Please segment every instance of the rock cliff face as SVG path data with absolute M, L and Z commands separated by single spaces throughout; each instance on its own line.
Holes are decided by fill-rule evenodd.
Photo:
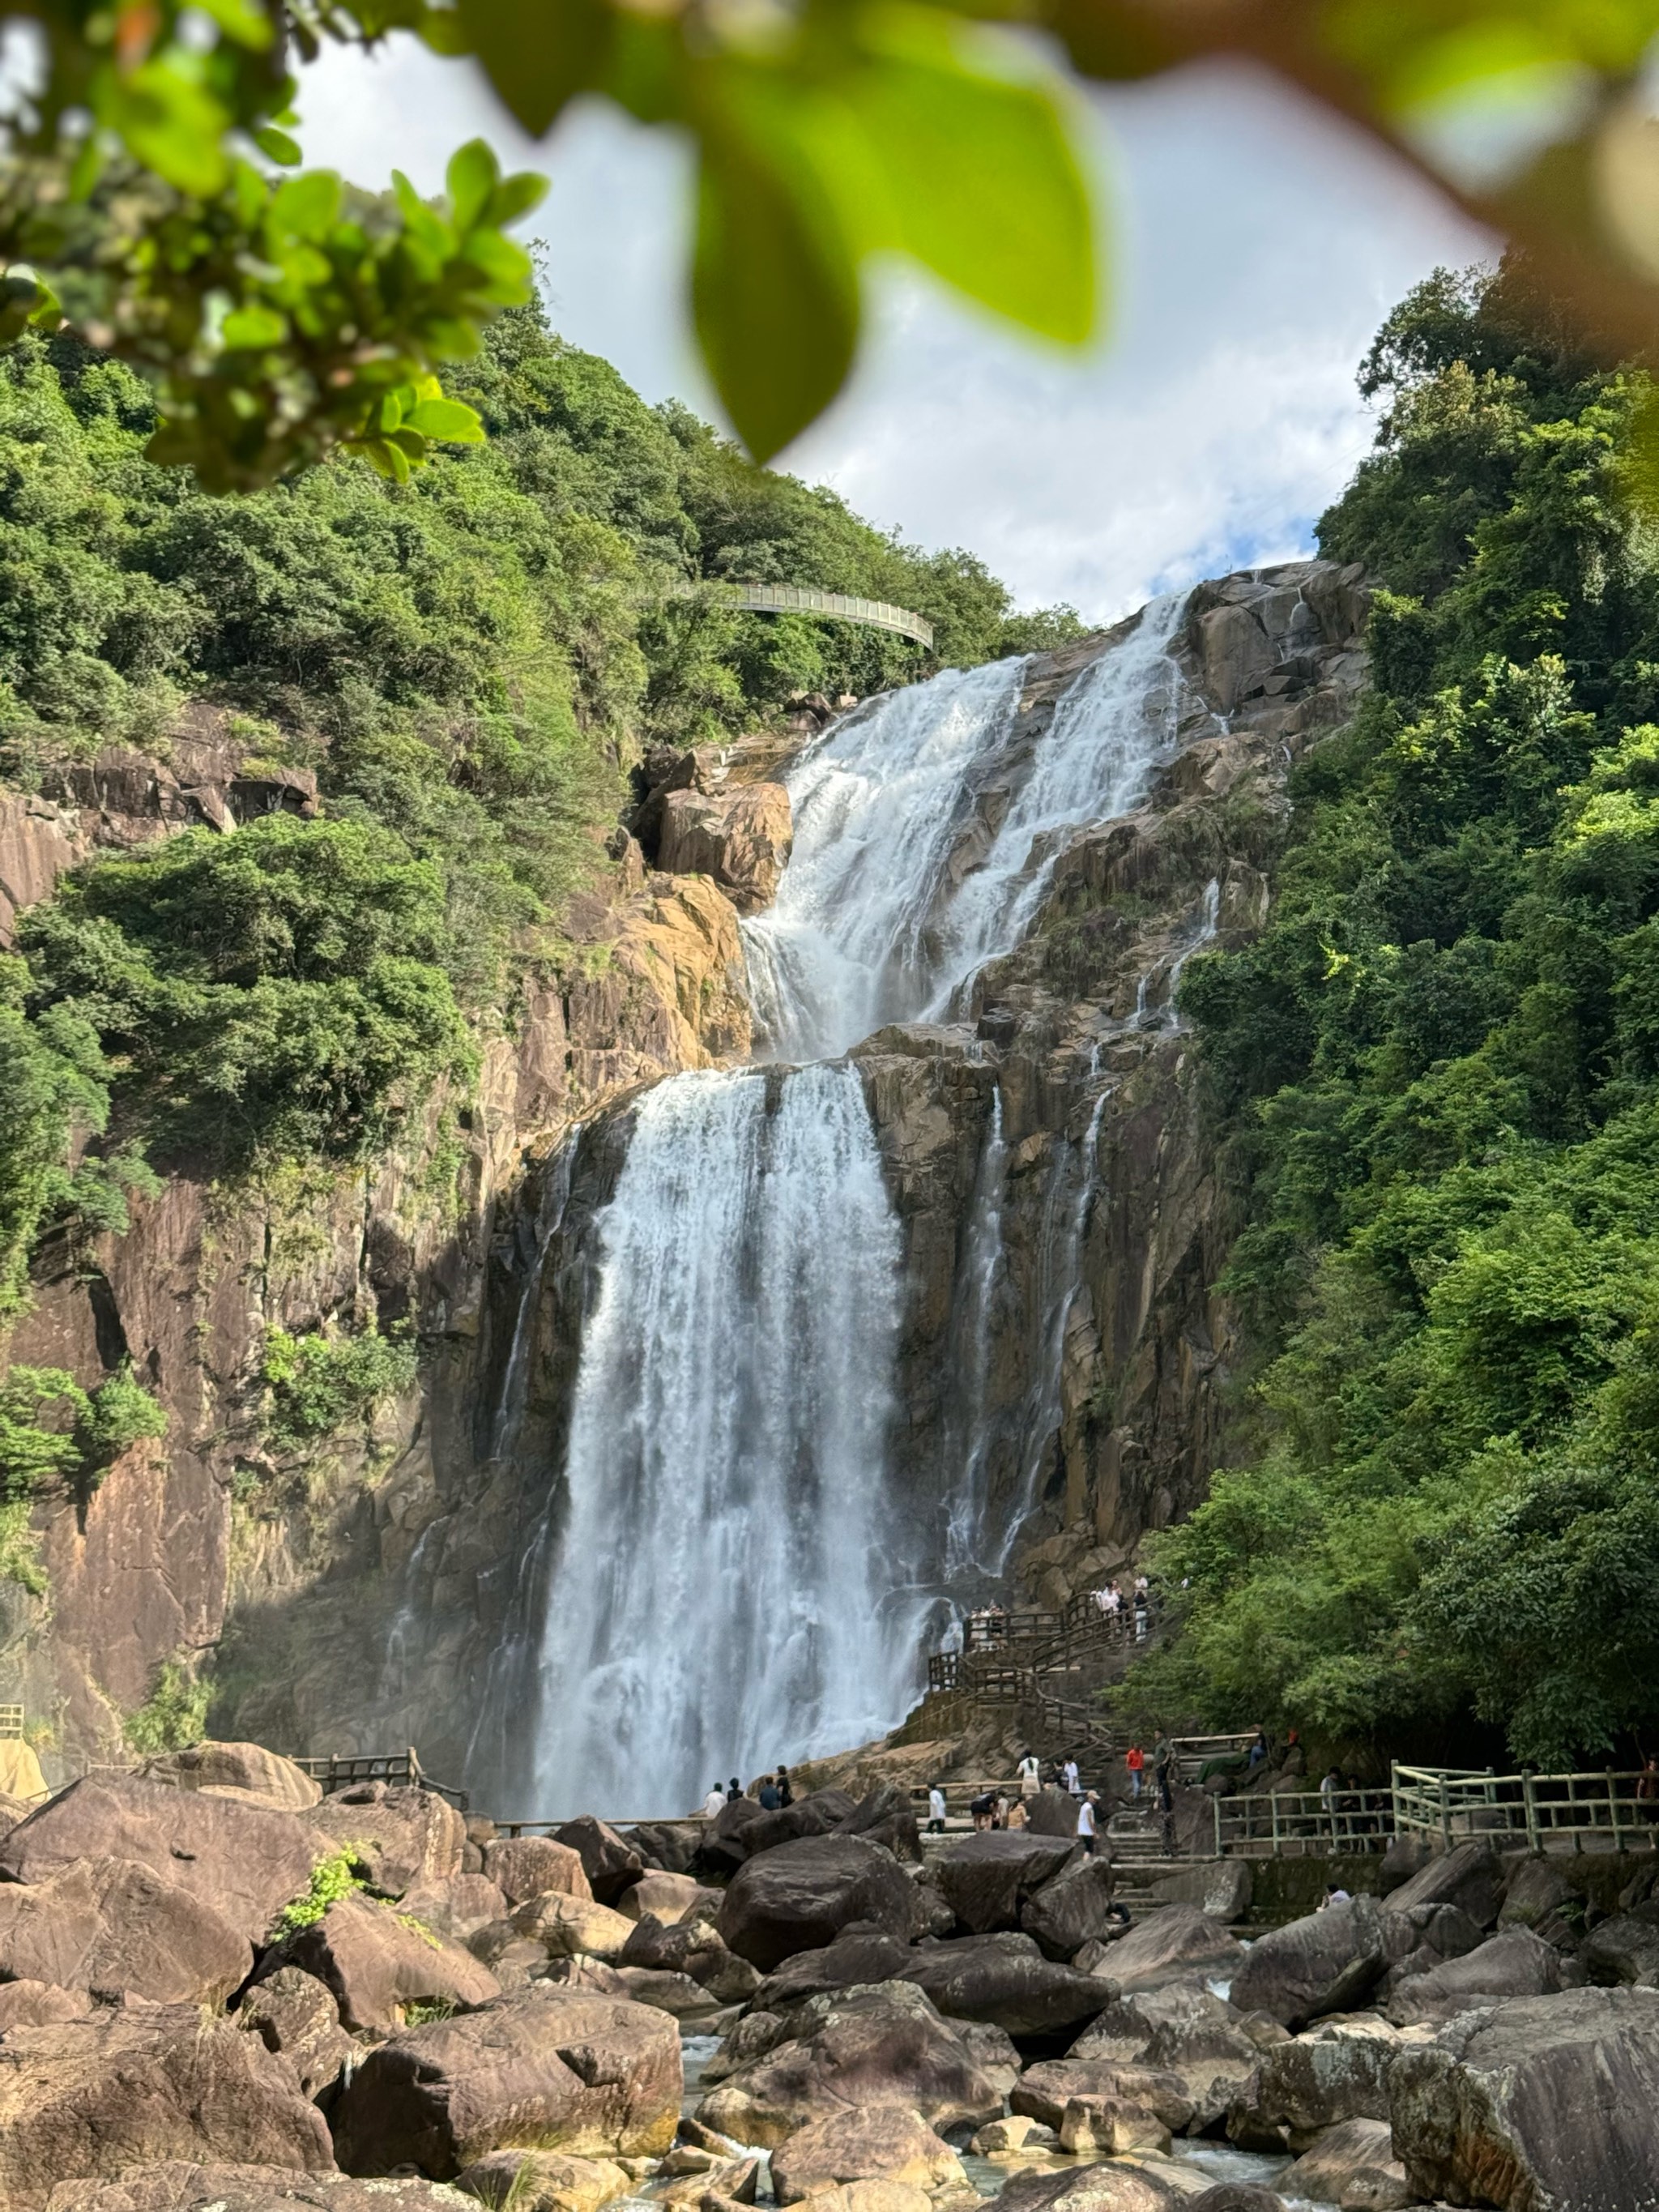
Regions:
M 726 763 L 703 754 L 660 773 L 599 887 L 570 917 L 571 955 L 527 984 L 512 1029 L 488 1040 L 473 1102 L 434 1101 L 425 1148 L 354 1181 L 231 1194 L 176 1176 L 124 1238 L 51 1259 L 10 1356 L 96 1373 L 125 1353 L 170 1411 L 169 1437 L 119 1462 L 85 1510 L 44 1516 L 51 1601 L 10 1600 L 3 1671 L 59 1730 L 59 1771 L 116 1753 L 119 1712 L 143 1698 L 161 1659 L 217 1650 L 216 1731 L 313 1752 L 416 1741 L 438 1774 L 509 1770 L 524 1709 L 507 1694 L 538 1619 L 564 1436 L 593 1262 L 590 1228 L 626 1157 L 631 1098 L 662 1075 L 745 1059 L 752 1043 L 737 917 L 769 897 L 789 845 L 775 742 Z M 1291 762 L 1347 713 L 1363 672 L 1359 578 L 1314 562 L 1200 587 L 1175 647 L 1184 684 L 1176 745 L 1135 813 L 1091 828 L 1060 854 L 1024 943 L 984 970 L 947 1022 L 883 1029 L 855 1051 L 905 1241 L 896 1465 L 919 1513 L 970 1480 L 998 1535 L 963 1582 L 1059 1599 L 1126 1558 L 1142 1533 L 1191 1506 L 1221 1457 L 1234 1324 L 1213 1291 L 1227 1228 L 1204 1137 L 1191 1042 L 1169 1003 L 1182 960 L 1204 941 L 1236 942 L 1265 915 Z M 410 1316 L 425 1350 L 420 1393 L 299 1463 L 276 1456 L 257 1425 L 263 1329 Z M 234 757 L 222 751 L 190 786 L 155 787 L 125 813 L 106 803 L 133 763 L 101 763 L 100 787 L 21 803 L 0 824 L 0 884 L 20 903 L 100 837 L 164 835 L 190 821 L 228 827 L 246 805 L 307 804 L 306 792 L 241 793 Z M 1008 743 L 984 775 L 952 865 L 970 869 L 1019 787 L 1065 686 L 1111 641 L 1097 637 L 1031 663 Z

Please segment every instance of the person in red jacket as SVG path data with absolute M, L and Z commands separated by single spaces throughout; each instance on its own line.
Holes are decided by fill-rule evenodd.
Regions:
M 1143 1772 L 1145 1765 L 1145 1755 L 1139 1744 L 1132 1744 L 1126 1755 L 1126 1766 L 1128 1772 L 1132 1799 L 1138 1801 L 1141 1794 Z

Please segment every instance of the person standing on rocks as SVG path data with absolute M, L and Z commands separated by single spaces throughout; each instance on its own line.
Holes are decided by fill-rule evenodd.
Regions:
M 1091 1791 L 1085 1796 L 1079 1808 L 1078 1820 L 1078 1836 L 1085 1856 L 1092 1857 L 1096 1852 L 1097 1835 L 1097 1800 L 1096 1793 Z
M 758 1801 L 763 1811 L 775 1811 L 781 1808 L 781 1799 L 775 1782 L 769 1774 L 761 1785 Z
M 744 1794 L 741 1784 L 738 1777 L 734 1776 L 730 1779 L 726 1793 L 726 1802 L 733 1802 L 739 1801 Z
M 942 1835 L 945 1832 L 946 1802 L 942 1787 L 936 1784 L 929 1789 L 927 1833 Z
M 781 1808 L 787 1809 L 793 1803 L 793 1794 L 787 1766 L 781 1764 L 776 1771 L 776 1785 Z
M 1019 1763 L 1017 1771 L 1022 1797 L 1026 1799 L 1034 1798 L 1041 1790 L 1041 1769 L 1040 1763 L 1035 1753 L 1028 1748 Z
M 1175 1764 L 1175 1752 L 1173 1743 L 1165 1734 L 1161 1733 L 1153 1750 L 1153 1765 L 1161 1811 L 1167 1814 L 1173 1810 L 1172 1790 Z
M 1138 1743 L 1132 1743 L 1126 1754 L 1125 1763 L 1127 1772 L 1132 1802 L 1138 1802 L 1142 1794 L 1143 1774 L 1146 1762 L 1145 1753 Z
M 1649 1826 L 1650 1850 L 1659 1854 L 1659 1755 L 1650 1753 L 1646 1755 L 1635 1791 L 1640 1818 Z
M 703 1817 L 711 1820 L 717 1817 L 727 1801 L 726 1792 L 722 1785 L 717 1782 L 711 1788 L 705 1799 L 702 1808 Z
M 1075 1798 L 1080 1795 L 1080 1781 L 1079 1766 L 1075 1756 L 1068 1756 L 1061 1768 L 1061 1784 L 1068 1795 Z
M 975 1832 L 988 1830 L 994 1826 L 997 1801 L 994 1791 L 988 1790 L 979 1794 L 970 1802 L 969 1809 L 973 1819 Z

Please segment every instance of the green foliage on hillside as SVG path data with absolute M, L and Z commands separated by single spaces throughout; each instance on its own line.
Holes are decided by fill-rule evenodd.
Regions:
M 261 1374 L 269 1397 L 264 1424 L 267 1434 L 281 1449 L 297 1449 L 356 1420 L 368 1418 L 382 1402 L 410 1389 L 416 1373 L 416 1350 L 405 1334 L 368 1330 L 354 1337 L 339 1338 L 316 1332 L 300 1336 L 276 1328 L 267 1328 Z
M 1497 280 L 1436 278 L 1384 328 L 1364 380 L 1388 400 L 1376 451 L 1320 529 L 1328 555 L 1364 562 L 1382 584 L 1372 623 L 1374 686 L 1350 730 L 1321 745 L 1295 775 L 1296 817 L 1271 924 L 1254 945 L 1192 963 L 1182 1001 L 1196 1022 L 1247 1223 L 1225 1277 L 1265 1351 L 1254 1463 L 1217 1476 L 1210 1502 L 1162 1543 L 1159 1570 L 1187 1608 L 1186 1635 L 1136 1675 L 1134 1699 L 1240 1723 L 1277 1719 L 1339 1741 L 1412 1746 L 1414 1732 L 1473 1712 L 1504 1728 L 1514 1754 L 1551 1762 L 1619 1747 L 1659 1715 L 1659 550 L 1620 502 L 1621 443 L 1640 385 L 1590 369 L 1540 323 L 1512 270 Z
M 120 742 L 165 758 L 175 735 L 229 735 L 259 763 L 315 769 L 323 818 L 269 817 L 225 837 L 204 829 L 136 854 L 95 858 L 25 921 L 16 960 L 0 962 L 0 1320 L 17 1304 L 30 1248 L 44 1225 L 66 1214 L 118 1228 L 143 1146 L 235 1172 L 258 1158 L 350 1158 L 390 1141 L 443 1072 L 465 1072 L 468 1028 L 508 1008 L 522 959 L 559 956 L 564 902 L 602 866 L 602 843 L 646 745 L 717 739 L 769 717 L 802 690 L 866 691 L 922 672 L 918 647 L 872 630 L 737 613 L 710 583 L 776 578 L 901 601 L 936 620 L 940 656 L 969 662 L 1076 629 L 1071 610 L 1014 617 L 1005 589 L 967 554 L 924 555 L 861 522 L 834 495 L 758 469 L 682 408 L 647 409 L 606 363 L 563 344 L 530 307 L 494 325 L 484 351 L 449 380 L 488 424 L 489 445 L 440 452 L 404 486 L 345 455 L 257 495 L 220 499 L 143 456 L 155 420 L 150 392 L 131 372 L 67 337 L 26 336 L 0 364 L 0 778 L 57 793 L 100 746 Z M 77 1131 L 91 1153 L 71 1171 Z

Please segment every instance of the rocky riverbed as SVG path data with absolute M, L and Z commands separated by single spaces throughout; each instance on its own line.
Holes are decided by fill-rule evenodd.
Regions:
M 547 1835 L 506 1837 L 429 1791 L 371 1782 L 325 1797 L 301 1769 L 252 1744 L 204 1744 L 0 1817 L 0 2212 L 245 2212 L 295 2203 L 356 2212 L 486 2203 L 522 2212 L 587 2212 L 630 2201 L 704 2212 L 821 2199 L 816 2212 L 955 2212 L 997 2194 L 1011 2212 L 1267 2212 L 1310 2203 L 1370 2212 L 1434 2203 L 1528 2212 L 1638 2212 L 1659 2201 L 1659 1863 L 1598 1869 L 1497 1854 L 1478 1839 L 1433 1857 L 1392 1851 L 1378 1889 L 1245 1940 L 1197 1904 L 1164 1904 L 1115 1929 L 1109 1866 L 1080 1855 L 1066 1801 L 1046 1792 L 1028 1829 L 952 1838 L 923 1865 L 908 1803 L 890 1787 L 858 1802 L 826 1789 L 779 1813 L 739 1799 L 714 1819 L 618 1832 L 586 1817 Z

